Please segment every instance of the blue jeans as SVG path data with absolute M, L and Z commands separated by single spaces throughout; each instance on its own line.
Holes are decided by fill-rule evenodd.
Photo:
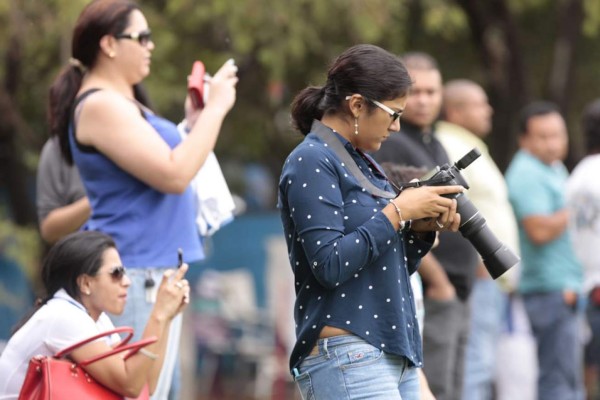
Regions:
M 124 313 L 118 316 L 109 315 L 115 326 L 131 326 L 134 330 L 134 336 L 133 340 L 139 340 L 145 328 L 155 303 L 147 301 L 144 283 L 149 273 L 155 283 L 154 289 L 157 289 L 162 279 L 163 274 L 166 269 L 127 269 L 127 275 L 131 281 L 131 285 L 128 291 L 128 297 Z M 175 372 L 177 371 L 179 347 L 181 334 L 182 318 L 181 313 L 171 321 L 169 336 L 163 364 L 157 386 L 151 399 L 160 400 L 165 400 L 169 398 L 169 392 L 173 383 L 174 388 L 179 388 L 179 382 L 173 382 L 174 379 L 178 381 L 179 377 Z M 172 398 L 178 398 L 178 393 L 171 393 Z
M 582 400 L 584 394 L 582 371 L 582 357 L 583 347 L 580 332 L 582 313 L 565 303 L 562 291 L 555 292 L 523 294 L 524 303 L 538 347 L 539 374 L 538 379 L 538 400 Z
M 344 335 L 317 340 L 318 354 L 309 356 L 301 364 L 295 379 L 304 400 L 327 400 L 331 399 L 342 400 L 375 399 L 388 400 L 419 400 L 420 396 L 419 378 L 416 367 L 409 366 L 406 358 L 386 353 L 354 335 Z
M 590 342 L 586 346 L 585 361 L 587 366 L 595 366 L 596 368 L 600 368 L 600 305 L 596 305 L 590 302 L 588 305 L 586 312 L 588 323 L 590 327 L 592 336 Z
M 492 393 L 496 354 L 496 348 L 500 335 L 503 307 L 506 301 L 505 296 L 500 290 L 497 283 L 490 278 L 478 278 L 473 287 L 469 301 L 471 309 L 471 316 L 470 329 L 467 344 L 465 359 L 464 383 L 462 396 L 462 400 L 490 400 L 494 397 Z

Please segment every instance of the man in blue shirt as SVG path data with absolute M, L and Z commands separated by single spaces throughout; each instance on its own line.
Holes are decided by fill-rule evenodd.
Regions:
M 568 142 L 567 132 L 564 120 L 555 105 L 545 102 L 537 102 L 529 105 L 521 112 L 519 150 L 511 162 L 506 174 L 510 200 L 518 221 L 522 263 L 522 273 L 518 290 L 522 293 L 525 305 L 538 346 L 539 373 L 538 382 L 538 396 L 539 400 L 583 399 L 581 351 L 578 302 L 582 289 L 582 269 L 573 251 L 567 230 L 568 214 L 565 205 L 564 191 L 568 173 L 562 162 L 566 154 Z

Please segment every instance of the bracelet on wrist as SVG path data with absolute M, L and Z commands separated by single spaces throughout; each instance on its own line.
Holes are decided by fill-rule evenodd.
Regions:
M 401 210 L 392 199 L 390 202 L 394 207 L 398 215 L 399 219 L 399 230 L 404 230 L 406 226 L 406 222 L 403 218 L 402 215 Z
M 158 359 L 158 355 L 147 350 L 143 348 L 142 347 L 139 351 L 141 354 L 151 359 L 151 360 L 155 360 Z

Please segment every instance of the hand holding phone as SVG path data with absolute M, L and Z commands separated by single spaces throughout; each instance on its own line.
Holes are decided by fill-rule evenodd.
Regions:
M 204 108 L 206 101 L 208 90 L 208 82 L 210 77 L 207 76 L 204 64 L 200 61 L 194 61 L 191 73 L 188 79 L 188 92 L 194 108 L 199 109 Z
M 223 66 L 212 76 L 206 72 L 204 64 L 200 61 L 195 61 L 193 65 L 191 74 L 188 78 L 188 92 L 193 107 L 197 110 L 205 107 L 209 98 L 209 88 L 211 93 L 211 102 L 214 101 L 217 106 L 229 112 L 235 101 L 235 86 L 238 80 L 237 75 L 237 67 L 233 58 L 225 62 Z

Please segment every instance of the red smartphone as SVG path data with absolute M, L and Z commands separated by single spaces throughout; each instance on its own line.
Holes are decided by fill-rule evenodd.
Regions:
M 193 105 L 195 109 L 200 109 L 204 107 L 205 85 L 205 78 L 206 72 L 204 64 L 200 61 L 195 61 L 193 64 L 192 70 L 188 80 L 188 92 Z

